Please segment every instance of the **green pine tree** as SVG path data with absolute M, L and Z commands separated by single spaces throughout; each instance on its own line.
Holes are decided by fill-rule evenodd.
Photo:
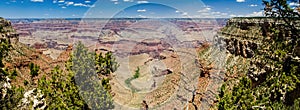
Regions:
M 80 42 L 75 45 L 75 48 L 72 54 L 72 70 L 75 74 L 75 80 L 77 85 L 78 85 L 80 92 L 80 94 L 86 102 L 89 107 L 93 109 L 110 109 L 114 108 L 112 97 L 105 89 L 102 85 L 95 70 L 99 70 L 95 68 L 95 62 L 97 63 L 96 61 L 100 61 L 99 64 L 101 61 L 100 67 L 102 68 L 101 70 L 104 74 L 108 74 L 113 71 L 114 68 L 110 68 L 113 66 L 111 57 L 112 58 L 111 54 L 107 54 L 106 57 L 96 56 L 99 58 L 95 61 L 95 53 L 88 52 L 88 49 Z

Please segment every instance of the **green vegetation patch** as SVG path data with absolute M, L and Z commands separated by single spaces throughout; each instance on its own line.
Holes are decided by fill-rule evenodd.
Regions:
M 127 86 L 128 87 L 134 92 L 136 92 L 140 91 L 140 90 L 134 87 L 131 83 L 131 81 L 140 77 L 140 69 L 138 66 L 136 70 L 135 69 L 135 74 L 133 75 L 134 76 L 125 80 L 125 83 Z

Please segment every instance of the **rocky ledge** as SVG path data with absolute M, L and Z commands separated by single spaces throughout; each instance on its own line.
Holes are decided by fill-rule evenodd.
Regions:
M 278 69 L 275 65 L 269 62 L 280 61 L 283 57 L 276 54 L 276 47 L 274 47 L 274 44 L 277 44 L 273 37 L 274 33 L 269 30 L 273 27 L 271 26 L 277 25 L 284 24 L 284 21 L 273 18 L 261 18 L 235 18 L 229 19 L 225 27 L 220 31 L 218 33 L 215 37 L 216 42 L 230 54 L 236 56 L 240 56 L 250 60 L 250 66 L 248 70 L 247 75 L 252 79 L 254 83 L 259 83 L 264 81 L 264 79 L 268 72 Z M 293 60 L 292 61 L 299 64 L 300 62 L 299 58 L 300 54 L 300 44 L 295 44 L 299 46 L 295 47 L 293 52 L 289 52 L 282 55 L 290 55 Z M 284 45 L 290 45 L 291 36 L 290 32 L 280 32 L 278 35 L 282 37 Z M 300 20 L 296 20 L 294 21 L 296 28 L 300 29 Z M 265 57 L 266 59 L 261 60 Z
M 13 42 L 18 42 L 18 38 L 19 39 L 18 35 L 12 27 L 11 24 L 12 23 L 0 17 L 0 39 L 7 39 L 7 38 L 9 39 Z

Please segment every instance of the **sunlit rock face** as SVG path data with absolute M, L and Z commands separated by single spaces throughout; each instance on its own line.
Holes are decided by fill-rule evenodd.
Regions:
M 6 38 L 10 39 L 11 42 L 14 43 L 18 42 L 19 38 L 18 35 L 12 27 L 11 24 L 11 22 L 4 19 L 0 17 L 0 39 L 6 39 Z
M 271 64 L 267 64 L 266 60 L 261 60 L 262 55 L 266 56 L 272 60 L 277 61 L 281 59 L 281 56 L 275 55 L 273 51 L 269 51 L 273 48 L 272 45 L 274 45 L 273 39 L 273 33 L 268 30 L 274 25 L 275 21 L 277 26 L 279 24 L 284 24 L 284 21 L 281 20 L 277 21 L 272 18 L 232 18 L 227 21 L 227 25 L 220 31 L 218 33 L 215 37 L 220 40 L 224 41 L 225 47 L 228 53 L 232 55 L 239 56 L 243 57 L 251 60 L 249 68 L 247 72 L 249 77 L 253 80 L 254 84 L 252 85 L 256 85 L 263 81 L 267 73 L 278 69 Z M 292 53 L 288 53 L 295 62 L 300 62 L 299 57 L 299 44 L 297 44 Z M 279 35 L 283 40 L 287 44 L 291 43 L 291 36 L 290 32 L 280 32 Z M 299 29 L 300 27 L 300 20 L 295 20 L 295 26 Z

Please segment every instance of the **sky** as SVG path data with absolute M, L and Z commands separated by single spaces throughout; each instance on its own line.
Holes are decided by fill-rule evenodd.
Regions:
M 6 18 L 111 18 L 115 17 L 138 18 L 154 18 L 156 17 L 161 18 L 165 17 L 168 18 L 177 17 L 200 18 L 227 18 L 239 16 L 241 17 L 248 16 L 262 16 L 262 12 L 263 6 L 261 0 L 195 0 L 1 0 L 0 5 L 0 16 Z M 289 3 L 292 5 L 300 5 L 298 4 L 293 4 Z

